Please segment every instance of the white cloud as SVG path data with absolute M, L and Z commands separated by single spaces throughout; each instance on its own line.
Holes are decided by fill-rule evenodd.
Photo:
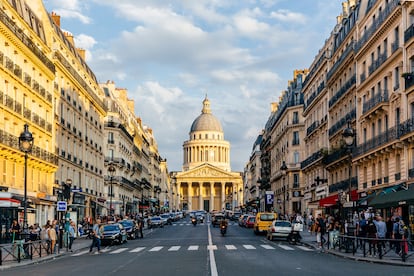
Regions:
M 307 19 L 305 15 L 300 13 L 292 12 L 288 10 L 280 10 L 272 12 L 271 11 L 270 17 L 284 22 L 291 23 L 296 23 L 301 24 L 303 25 L 307 23 Z

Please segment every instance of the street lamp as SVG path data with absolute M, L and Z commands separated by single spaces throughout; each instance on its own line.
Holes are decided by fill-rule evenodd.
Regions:
M 352 176 L 352 148 L 354 144 L 355 136 L 355 132 L 351 125 L 349 120 L 347 123 L 347 128 L 343 129 L 342 136 L 347 147 L 348 157 L 349 155 L 348 172 L 348 177 L 349 185 L 348 183 L 349 195 L 349 201 L 352 201 L 351 196 Z M 354 206 L 352 202 L 352 203 L 352 210 Z
M 283 176 L 283 184 L 282 182 L 283 188 L 283 194 L 284 198 L 283 203 L 283 208 L 284 216 L 286 216 L 286 192 L 285 181 L 285 177 L 287 170 L 288 169 L 286 164 L 284 160 L 282 163 L 282 167 L 281 165 L 280 170 Z
M 113 176 L 115 175 L 116 169 L 112 162 L 108 165 L 108 172 L 110 176 L 110 210 L 109 214 L 111 217 L 111 221 L 112 219 L 112 207 L 113 189 Z
M 158 213 L 160 213 L 160 199 L 159 194 L 160 196 L 161 188 L 159 187 L 156 188 L 157 197 Z
M 27 221 L 27 165 L 28 153 L 30 153 L 32 149 L 34 139 L 31 132 L 29 132 L 28 128 L 28 124 L 24 124 L 24 131 L 20 134 L 19 139 L 19 149 L 25 154 L 24 157 L 24 212 L 23 227 L 23 231 L 26 235 L 27 233 L 28 228 Z

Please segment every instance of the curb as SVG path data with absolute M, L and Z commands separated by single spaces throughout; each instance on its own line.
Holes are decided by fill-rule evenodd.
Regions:
M 397 266 L 403 266 L 414 267 L 414 263 L 412 262 L 406 262 L 390 260 L 385 260 L 377 258 L 362 257 L 340 252 L 335 251 L 327 249 L 326 249 L 322 252 L 333 255 L 347 259 L 349 259 L 357 261 L 362 261 L 372 263 L 376 263 L 392 265 Z M 315 249 L 320 251 L 321 252 L 319 248 L 314 245 L 314 243 L 306 241 L 302 241 L 302 243 Z

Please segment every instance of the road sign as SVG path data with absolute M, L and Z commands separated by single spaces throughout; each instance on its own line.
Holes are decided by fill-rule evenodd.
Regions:
M 67 202 L 65 201 L 58 201 L 57 204 L 57 211 L 67 211 Z

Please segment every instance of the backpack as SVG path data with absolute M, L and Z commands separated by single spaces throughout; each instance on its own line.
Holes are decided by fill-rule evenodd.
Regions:
M 399 224 L 398 231 L 400 235 L 404 235 L 405 233 L 405 229 L 404 224 L 403 226 L 400 222 Z

